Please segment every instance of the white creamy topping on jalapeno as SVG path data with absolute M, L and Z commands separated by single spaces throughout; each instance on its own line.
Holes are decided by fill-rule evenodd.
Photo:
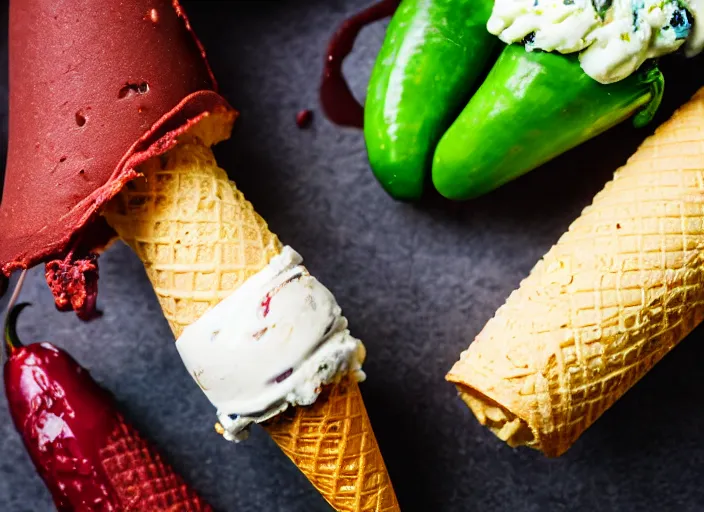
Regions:
M 308 273 L 299 254 L 288 246 L 263 269 L 247 280 L 242 286 L 186 329 L 177 341 L 176 345 L 186 367 L 214 406 L 226 439 L 236 442 L 247 438 L 249 425 L 268 420 L 292 406 L 313 405 L 324 386 L 338 381 L 347 374 L 360 381 L 366 378 L 361 368 L 366 353 L 363 344 L 349 333 L 346 320 L 332 293 Z
M 696 20 L 704 14 L 704 0 L 496 0 L 486 28 L 507 43 L 523 42 L 527 50 L 555 51 L 562 53 L 580 52 L 579 59 L 584 72 L 601 83 L 611 83 L 624 79 L 635 71 L 646 60 L 677 51 L 686 42 L 687 55 L 692 56 L 700 52 L 704 44 L 704 35 Z

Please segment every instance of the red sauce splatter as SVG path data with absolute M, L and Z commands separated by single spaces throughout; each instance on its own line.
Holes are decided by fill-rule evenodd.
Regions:
M 270 312 L 271 303 L 272 299 L 272 294 L 270 293 L 269 292 L 261 303 L 263 317 L 266 317 Z
M 299 111 L 296 117 L 296 123 L 299 128 L 304 129 L 310 126 L 313 118 L 313 112 L 307 108 L 303 110 Z
M 39 473 L 52 494 L 58 511 L 122 511 L 122 505 L 99 461 L 98 452 L 119 422 L 112 408 L 112 399 L 72 357 L 47 342 L 14 349 L 5 365 L 5 388 L 13 420 Z
M 342 71 L 342 65 L 345 58 L 352 52 L 356 38 L 365 26 L 390 16 L 395 12 L 401 0 L 382 0 L 344 21 L 337 30 L 330 41 L 327 49 L 322 80 L 320 88 L 320 99 L 323 110 L 330 121 L 339 125 L 362 128 L 364 115 L 362 106 L 352 93 Z
M 278 285 L 273 289 L 269 291 L 264 299 L 261 303 L 261 307 L 263 308 L 263 317 L 265 317 L 269 314 L 271 305 L 272 298 L 280 291 L 288 285 L 295 281 L 300 279 L 304 276 L 305 272 L 299 272 L 289 278 L 285 281 Z

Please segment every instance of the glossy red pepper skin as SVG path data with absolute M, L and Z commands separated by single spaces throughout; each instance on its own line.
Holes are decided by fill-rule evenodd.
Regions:
M 48 343 L 37 343 L 32 345 L 13 347 L 5 366 L 5 388 L 13 420 L 37 469 L 50 491 L 59 511 L 97 512 L 120 511 L 161 511 L 198 512 L 211 510 L 162 459 L 159 455 L 119 413 L 110 394 L 98 385 L 70 355 Z

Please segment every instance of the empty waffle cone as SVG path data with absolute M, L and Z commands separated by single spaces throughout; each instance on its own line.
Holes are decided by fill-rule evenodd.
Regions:
M 266 266 L 282 249 L 281 243 L 217 164 L 210 149 L 195 138 L 184 138 L 177 147 L 161 157 L 150 160 L 140 169 L 145 178 L 128 183 L 104 213 L 108 222 L 126 243 L 130 245 L 143 262 L 166 317 L 176 337 L 206 311 L 227 297 L 250 277 Z M 283 450 L 337 511 L 394 511 L 399 509 L 392 485 L 372 429 L 357 383 L 346 378 L 325 392 L 312 406 L 291 408 L 265 427 Z
M 551 456 L 561 455 L 608 408 L 696 326 L 704 319 L 704 198 L 704 88 L 643 144 L 599 194 L 502 306 L 450 371 L 446 379 L 456 384 L 461 395 L 479 420 L 508 444 L 533 446 Z

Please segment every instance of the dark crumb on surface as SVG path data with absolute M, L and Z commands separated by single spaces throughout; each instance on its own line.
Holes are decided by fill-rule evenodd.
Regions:
M 313 119 L 313 113 L 310 109 L 305 109 L 298 112 L 296 116 L 296 123 L 299 128 L 304 129 L 309 127 Z
M 621 224 L 619 223 L 617 223 L 616 226 L 617 229 L 621 229 Z

